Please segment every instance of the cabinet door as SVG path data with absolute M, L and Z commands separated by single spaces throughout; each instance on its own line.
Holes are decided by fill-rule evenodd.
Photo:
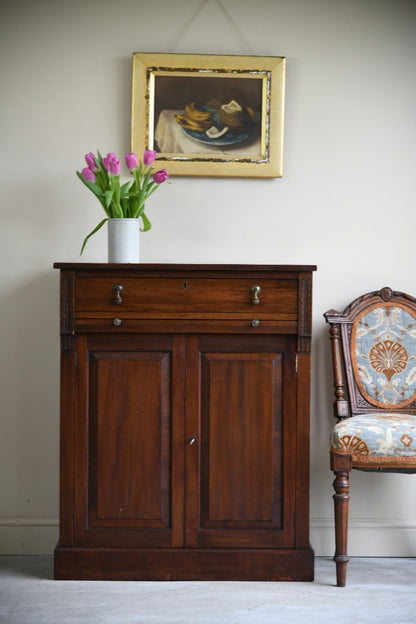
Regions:
M 77 513 L 75 531 L 77 542 L 83 545 L 168 547 L 183 545 L 183 424 L 184 402 L 184 339 L 158 335 L 116 335 L 80 337 L 78 353 L 78 390 L 79 394 L 76 433 L 76 503 Z
M 245 335 L 237 336 L 208 336 L 190 336 L 188 358 L 187 422 L 186 543 L 188 547 L 253 548 L 273 548 L 293 546 L 296 472 L 296 398 L 295 345 L 293 336 Z

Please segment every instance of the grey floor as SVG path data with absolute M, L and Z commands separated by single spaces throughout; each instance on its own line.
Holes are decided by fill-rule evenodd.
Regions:
M 54 581 L 52 556 L 1 556 L 0 561 L 0 624 L 7 624 L 217 624 L 288 624 L 365 623 L 392 624 L 416 623 L 416 559 L 380 558 L 353 558 L 349 564 L 347 588 L 337 588 L 334 584 L 334 565 L 329 558 L 317 558 L 314 583 L 210 582 L 95 582 Z

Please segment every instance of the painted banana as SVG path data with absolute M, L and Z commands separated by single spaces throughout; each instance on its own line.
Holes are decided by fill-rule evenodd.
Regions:
M 210 118 L 212 112 L 199 110 L 195 105 L 195 102 L 193 102 L 185 105 L 185 110 L 186 116 L 190 119 L 197 121 L 205 121 Z
M 204 132 L 206 130 L 211 126 L 211 122 L 204 120 L 199 120 L 199 121 L 191 119 L 186 116 L 178 113 L 175 117 L 178 124 L 187 129 L 196 131 L 200 132 Z

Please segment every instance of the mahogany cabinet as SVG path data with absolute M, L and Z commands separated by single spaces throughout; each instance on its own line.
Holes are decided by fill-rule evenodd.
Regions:
M 225 265 L 76 264 L 56 263 L 61 272 L 61 322 L 60 539 L 55 551 L 55 575 L 56 579 L 183 580 L 313 580 L 314 558 L 309 542 L 309 407 L 312 277 L 313 266 Z

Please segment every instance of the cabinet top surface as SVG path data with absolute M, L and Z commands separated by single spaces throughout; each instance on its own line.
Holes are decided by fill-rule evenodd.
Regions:
M 87 271 L 178 271 L 186 270 L 187 271 L 243 271 L 274 272 L 278 271 L 289 272 L 303 272 L 314 271 L 317 269 L 316 265 L 282 265 L 248 264 L 170 264 L 166 263 L 153 264 L 149 263 L 127 264 L 93 263 L 77 263 L 55 262 L 53 268 L 64 270 Z

